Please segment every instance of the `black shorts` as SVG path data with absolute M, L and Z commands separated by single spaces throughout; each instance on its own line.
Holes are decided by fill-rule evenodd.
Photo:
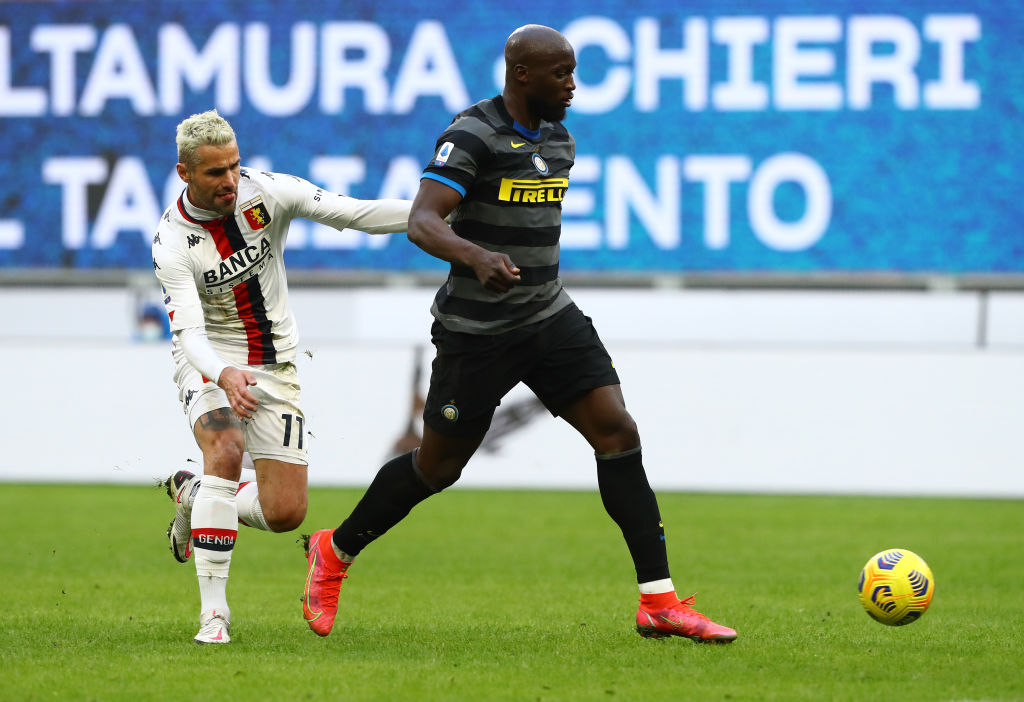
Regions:
M 546 320 L 498 335 L 476 335 L 449 331 L 437 320 L 432 327 L 432 341 L 436 349 L 423 416 L 425 424 L 442 434 L 466 437 L 481 436 L 487 431 L 496 408 L 507 393 L 520 382 L 525 383 L 555 417 L 573 402 L 595 388 L 619 384 L 619 379 L 609 355 L 591 322 L 575 305 L 571 305 Z

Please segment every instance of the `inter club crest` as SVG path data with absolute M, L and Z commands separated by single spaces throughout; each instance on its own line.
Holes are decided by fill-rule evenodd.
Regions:
M 241 208 L 244 216 L 251 230 L 256 231 L 264 228 L 271 223 L 271 218 L 265 205 L 259 197 L 243 204 Z

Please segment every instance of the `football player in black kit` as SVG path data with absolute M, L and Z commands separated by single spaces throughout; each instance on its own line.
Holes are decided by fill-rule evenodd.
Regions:
M 423 415 L 424 427 L 421 446 L 384 464 L 349 517 L 337 528 L 312 533 L 306 550 L 309 568 L 303 603 L 308 625 L 322 637 L 330 633 L 337 611 L 340 587 L 356 554 L 407 515 L 416 504 L 456 482 L 482 441 L 500 400 L 518 383 L 525 383 L 553 414 L 562 418 L 585 438 L 595 452 L 597 480 L 604 507 L 621 530 L 635 566 L 640 595 L 635 627 L 643 637 L 683 636 L 699 642 L 732 642 L 737 633 L 693 610 L 693 596 L 680 601 L 670 576 L 663 527 L 656 498 L 646 478 L 637 426 L 627 410 L 613 363 L 588 317 L 580 311 L 564 289 L 558 271 L 561 208 L 575 154 L 575 141 L 561 123 L 574 95 L 575 55 L 566 38 L 552 28 L 528 24 L 512 33 L 505 46 L 505 86 L 501 95 L 479 102 L 458 115 L 437 141 L 433 158 L 425 170 L 410 214 L 408 238 L 426 252 L 451 264 L 449 276 L 434 300 L 432 338 L 436 351 Z

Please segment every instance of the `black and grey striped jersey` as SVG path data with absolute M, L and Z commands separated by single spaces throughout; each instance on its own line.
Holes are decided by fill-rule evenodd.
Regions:
M 453 264 L 446 283 L 439 289 L 430 311 L 448 330 L 476 334 L 497 334 L 545 319 L 572 303 L 559 278 L 559 242 L 561 227 L 561 203 L 566 192 L 575 155 L 575 141 L 562 124 L 543 121 L 538 130 L 529 130 L 515 122 L 505 108 L 501 96 L 481 101 L 457 115 L 437 141 L 434 156 L 421 177 L 442 182 L 462 194 L 464 198 L 448 220 L 457 235 L 489 250 L 506 253 L 520 269 L 521 282 L 504 294 L 485 290 L 471 268 Z

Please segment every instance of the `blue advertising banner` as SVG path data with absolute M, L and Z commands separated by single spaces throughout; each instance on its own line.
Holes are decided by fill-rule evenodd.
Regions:
M 222 2 L 1 2 L 0 10 L 0 269 L 147 269 L 156 221 L 183 188 L 175 173 L 174 126 L 187 115 L 214 107 L 236 127 L 244 166 L 296 174 L 331 190 L 362 198 L 413 197 L 438 136 L 458 110 L 501 91 L 503 42 L 515 27 L 536 21 L 562 30 L 577 52 L 576 96 L 565 123 L 577 140 L 577 159 L 563 205 L 562 271 L 647 274 L 708 272 L 863 273 L 1024 273 L 1024 199 L 1019 194 L 1024 143 L 1024 63 L 1020 59 L 1024 17 L 1017 2 L 775 0 L 770 2 L 668 1 L 461 2 L 431 3 L 395 0 L 296 3 L 230 0 Z M 445 268 L 399 235 L 375 237 L 298 222 L 290 234 L 288 259 L 291 269 L 413 271 Z

